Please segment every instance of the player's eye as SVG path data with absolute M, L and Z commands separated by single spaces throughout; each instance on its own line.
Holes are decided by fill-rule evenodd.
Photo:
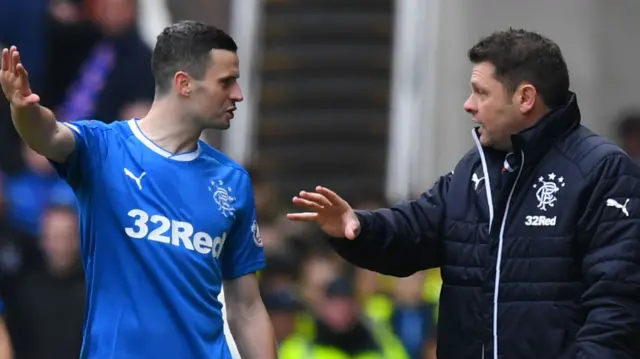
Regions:
M 236 81 L 236 79 L 232 77 L 228 78 L 226 78 L 222 80 L 222 82 L 223 86 L 227 88 L 232 86 Z

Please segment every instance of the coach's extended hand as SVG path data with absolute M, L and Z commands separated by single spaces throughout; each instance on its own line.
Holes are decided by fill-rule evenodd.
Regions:
M 302 221 L 315 221 L 325 233 L 332 237 L 339 238 L 345 238 L 352 240 L 356 238 L 360 231 L 360 223 L 352 207 L 343 199 L 334 192 L 324 187 L 318 186 L 314 192 L 301 191 L 298 196 L 294 197 L 292 201 L 295 205 L 309 212 L 287 214 L 287 218 L 291 220 Z
M 19 108 L 40 102 L 40 97 L 31 90 L 28 78 L 28 74 L 25 68 L 21 62 L 20 55 L 16 47 L 14 45 L 9 49 L 3 49 L 0 73 L 0 84 L 4 94 L 8 101 L 14 106 Z

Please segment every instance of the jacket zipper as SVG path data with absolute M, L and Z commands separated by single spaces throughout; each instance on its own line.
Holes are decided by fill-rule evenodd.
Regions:
M 512 197 L 523 170 L 525 161 L 524 152 L 520 150 L 521 160 L 519 170 L 508 196 L 502 220 L 500 226 L 498 249 L 496 264 L 496 271 L 494 283 L 493 310 L 493 324 L 492 328 L 493 340 L 493 359 L 498 359 L 498 337 L 497 333 L 498 325 L 498 302 L 500 278 L 500 270 L 505 228 L 510 205 Z M 485 191 L 487 196 L 490 218 L 489 229 L 490 234 L 493 222 L 494 212 L 488 168 L 483 150 L 478 137 L 474 128 L 472 133 L 477 149 L 480 155 L 485 181 Z M 481 359 L 484 359 L 484 344 L 483 342 Z

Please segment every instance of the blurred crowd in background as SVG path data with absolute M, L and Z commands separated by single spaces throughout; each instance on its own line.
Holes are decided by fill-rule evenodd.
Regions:
M 271 156 L 267 165 L 257 160 L 245 164 L 252 175 L 262 238 L 268 258 L 268 268 L 260 273 L 264 302 L 270 312 L 284 359 L 307 358 L 312 347 L 317 359 L 365 358 L 434 359 L 440 277 L 438 270 L 424 271 L 407 278 L 391 278 L 350 266 L 328 248 L 326 238 L 314 228 L 287 221 L 284 214 L 289 208 L 290 188 L 279 187 L 274 173 L 288 157 Z M 10 336 L 16 359 L 70 359 L 79 357 L 85 299 L 83 271 L 79 258 L 78 220 L 73 192 L 55 173 L 46 160 L 23 145 L 13 129 L 8 105 L 3 97 L 0 103 L 0 292 L 2 315 Z M 106 122 L 144 116 L 153 97 L 154 83 L 149 66 L 152 46 L 140 31 L 140 2 L 133 0 L 0 0 L 0 45 L 18 45 L 35 92 L 41 96 L 42 104 L 53 109 L 60 119 L 92 118 Z M 224 28 L 228 27 L 229 1 L 156 1 L 168 11 L 172 21 L 189 18 L 209 21 Z M 640 159 L 640 112 L 627 111 L 616 122 L 617 139 L 631 156 Z M 377 190 L 346 193 L 355 208 L 370 209 L 388 205 L 382 184 Z M 220 141 L 214 133 L 209 140 L 216 146 Z M 216 13 L 202 19 L 205 8 Z M 358 188 L 357 178 L 351 178 L 351 188 Z M 378 174 L 376 183 L 384 183 L 383 174 Z M 373 350 L 378 356 L 360 356 Z M 341 13 L 340 5 L 334 5 L 334 13 Z M 365 123 L 362 132 L 372 131 Z

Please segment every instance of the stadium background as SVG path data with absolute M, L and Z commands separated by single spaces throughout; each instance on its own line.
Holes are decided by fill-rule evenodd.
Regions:
M 597 132 L 619 141 L 632 156 L 640 158 L 640 99 L 637 95 L 640 21 L 640 2 L 633 0 L 539 0 L 535 2 L 520 0 L 264 0 L 0 0 L 0 44 L 18 44 L 36 90 L 44 104 L 62 112 L 78 80 L 94 75 L 87 100 L 95 104 L 95 118 L 106 122 L 144 115 L 154 90 L 147 62 L 155 35 L 170 22 L 183 19 L 203 20 L 228 30 L 238 41 L 245 98 L 228 132 L 206 134 L 206 139 L 249 168 L 253 178 L 263 238 L 270 265 L 261 275 L 265 299 L 280 340 L 291 335 L 315 341 L 314 316 L 336 328 L 350 315 L 363 315 L 384 326 L 404 345 L 411 359 L 433 358 L 439 277 L 436 269 L 403 279 L 388 278 L 350 267 L 326 249 L 324 237 L 312 228 L 287 222 L 283 216 L 290 198 L 299 190 L 322 184 L 340 192 L 357 208 L 373 208 L 417 195 L 440 173 L 446 172 L 471 145 L 471 123 L 461 107 L 468 94 L 469 67 L 465 52 L 479 37 L 510 26 L 539 31 L 557 41 L 563 49 L 583 114 L 583 122 Z M 72 193 L 52 172 L 45 159 L 24 148 L 12 128 L 7 104 L 2 98 L 0 106 L 0 294 L 6 305 L 5 313 L 17 358 L 78 358 L 85 286 L 77 260 L 78 242 Z M 95 47 L 107 39 L 115 39 L 113 67 L 101 68 L 92 61 Z M 335 346 L 355 345 L 351 337 L 333 337 Z

